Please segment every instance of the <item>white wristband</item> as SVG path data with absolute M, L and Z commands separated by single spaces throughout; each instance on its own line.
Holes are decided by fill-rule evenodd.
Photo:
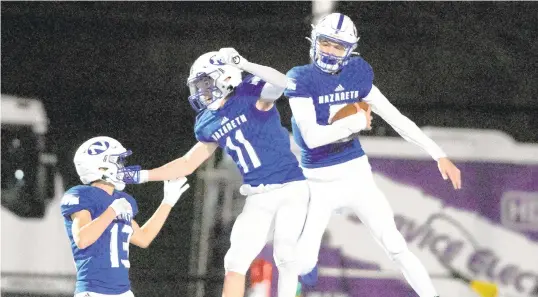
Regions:
M 149 178 L 149 171 L 147 170 L 141 170 L 139 173 L 139 181 L 140 185 L 142 183 L 148 182 Z

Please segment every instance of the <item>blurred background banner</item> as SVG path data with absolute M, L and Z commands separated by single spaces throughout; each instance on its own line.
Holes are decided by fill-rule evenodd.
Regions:
M 128 162 L 152 169 L 183 155 L 196 142 L 193 132 L 195 115 L 188 102 L 187 76 L 192 62 L 203 53 L 233 46 L 247 59 L 286 72 L 293 67 L 308 63 L 310 24 L 333 10 L 346 14 L 356 23 L 360 38 L 357 50 L 373 67 L 376 85 L 398 109 L 421 127 L 434 126 L 429 132 L 462 168 L 464 190 L 456 193 L 439 176 L 434 163 L 416 147 L 402 140 L 390 126 L 378 118 L 372 131 L 361 136 L 379 182 L 395 210 L 397 222 L 414 250 L 433 273 L 441 294 L 472 294 L 447 271 L 454 269 L 466 276 L 497 281 L 507 292 L 526 294 L 536 283 L 537 176 L 538 110 L 538 2 L 346 2 L 338 1 L 264 2 L 246 1 L 168 2 L 1 2 L 1 158 L 1 271 L 3 296 L 72 296 L 75 273 L 59 207 L 64 190 L 80 183 L 72 162 L 75 149 L 88 138 L 103 134 L 115 138 L 134 152 Z M 237 191 L 241 182 L 234 164 L 219 152 L 190 178 L 192 187 L 174 209 L 162 231 L 148 250 L 131 248 L 131 279 L 136 296 L 221 296 L 224 254 L 229 246 L 230 229 L 245 200 Z M 401 289 L 410 292 L 354 217 L 344 210 L 332 220 L 322 252 L 322 285 L 306 296 L 346 296 L 352 289 L 371 295 L 390 295 Z M 162 201 L 162 182 L 126 187 L 137 200 L 140 210 L 136 221 L 145 222 Z M 291 111 L 285 98 L 277 102 L 283 125 L 290 130 Z M 337 242 L 339 229 L 358 234 Z
M 406 239 L 410 248 L 423 262 L 429 271 L 440 294 L 445 295 L 473 297 L 477 295 L 466 282 L 454 278 L 454 272 L 470 279 L 491 282 L 497 285 L 504 296 L 532 296 L 538 291 L 538 182 L 538 145 L 515 144 L 511 138 L 494 131 L 473 131 L 442 129 L 426 129 L 438 143 L 444 143 L 449 155 L 453 155 L 463 173 L 464 187 L 459 191 L 454 191 L 450 183 L 442 179 L 434 162 L 427 156 L 403 140 L 363 137 L 362 142 L 369 157 L 378 186 L 385 194 L 394 211 L 396 224 Z M 415 294 L 385 253 L 371 237 L 367 228 L 346 208 L 333 216 L 328 226 L 319 258 L 320 284 L 314 289 L 304 288 L 306 296 L 409 296 Z M 272 252 L 268 246 L 262 257 L 271 261 Z

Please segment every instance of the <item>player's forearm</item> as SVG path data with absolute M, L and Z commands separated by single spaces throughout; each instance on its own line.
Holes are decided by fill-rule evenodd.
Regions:
M 382 118 L 400 135 L 406 140 L 417 145 L 430 154 L 433 159 L 438 160 L 439 158 L 446 157 L 446 155 L 441 148 L 418 127 L 415 123 L 405 116 L 395 107 L 387 99 L 374 85 L 369 95 L 364 100 L 372 106 L 372 111 L 379 115 Z
M 152 216 L 140 229 L 143 235 L 143 239 L 142 241 L 144 246 L 140 246 L 144 248 L 148 247 L 161 230 L 165 222 L 169 215 L 172 208 L 170 205 L 162 203 Z
M 87 224 L 81 227 L 78 231 L 73 233 L 74 241 L 78 248 L 83 249 L 87 248 L 95 242 L 103 233 L 116 217 L 116 213 L 113 209 L 109 207 L 98 217 Z
M 348 138 L 354 134 L 355 132 L 351 130 L 346 127 L 346 118 L 336 122 L 331 125 L 321 126 L 323 125 L 311 125 L 307 127 L 300 128 L 301 134 L 307 146 L 311 149 L 326 145 Z M 366 127 L 366 119 L 364 119 L 364 127 Z
M 281 88 L 283 92 L 287 85 L 288 79 L 286 75 L 275 69 L 267 66 L 261 65 L 246 61 L 242 67 L 243 70 L 261 78 L 264 81 L 271 84 L 276 87 Z
M 439 160 L 439 158 L 446 157 L 446 155 L 442 149 L 417 126 L 414 122 L 410 120 L 406 117 L 402 115 L 402 117 L 396 120 L 388 123 L 395 129 L 395 131 L 399 134 L 406 140 L 417 145 L 427 152 L 435 161 Z
M 152 169 L 147 172 L 147 181 L 158 181 L 171 180 L 186 176 L 191 174 L 194 170 L 188 163 L 184 156 L 157 168 Z
M 292 97 L 289 101 L 292 112 L 296 123 L 300 129 L 301 135 L 307 146 L 311 149 L 332 143 L 347 138 L 363 129 L 365 129 L 367 125 L 367 121 L 365 115 L 361 113 L 344 118 L 329 125 L 318 125 L 316 118 L 316 112 L 312 98 Z
M 157 168 L 140 173 L 140 182 L 142 183 L 148 181 L 160 181 L 177 179 L 191 174 L 214 153 L 218 146 L 216 143 L 209 143 L 199 142 L 189 150 L 184 156 Z

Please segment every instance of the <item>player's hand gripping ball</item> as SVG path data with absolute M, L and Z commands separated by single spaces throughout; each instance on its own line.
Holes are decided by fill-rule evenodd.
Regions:
M 361 109 L 367 112 L 369 111 L 370 107 L 366 102 L 359 102 L 357 103 L 352 103 L 348 104 L 342 108 L 331 118 L 330 123 L 331 124 L 334 122 L 349 116 L 355 114 Z

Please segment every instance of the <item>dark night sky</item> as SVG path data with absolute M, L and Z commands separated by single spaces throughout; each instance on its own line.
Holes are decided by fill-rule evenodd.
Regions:
M 245 58 L 285 72 L 295 65 L 308 63 L 308 42 L 303 38 L 310 33 L 311 2 L 6 2 L 2 2 L 2 93 L 36 97 L 43 100 L 51 120 L 50 144 L 57 152 L 69 186 L 78 182 L 71 160 L 76 147 L 90 136 L 103 135 L 115 137 L 134 151 L 132 161 L 148 167 L 158 166 L 184 153 L 195 141 L 192 131 L 194 114 L 187 102 L 188 90 L 185 84 L 190 64 L 202 53 L 224 47 L 235 47 Z M 419 125 L 443 125 L 457 127 L 492 128 L 505 130 L 521 141 L 538 141 L 538 4 L 530 2 L 339 2 L 337 9 L 354 19 L 361 37 L 358 50 L 373 67 L 376 77 L 376 84 L 391 101 Z M 134 252 L 134 265 L 168 276 L 186 272 L 191 215 L 188 210 L 192 199 L 188 198 L 165 229 L 169 236 L 159 237 L 154 247 L 172 253 Z M 161 183 L 132 189 L 141 204 L 141 222 L 145 220 L 160 201 Z M 288 125 L 290 114 L 285 99 L 278 104 L 284 124 Z M 388 135 L 396 134 L 389 129 Z

